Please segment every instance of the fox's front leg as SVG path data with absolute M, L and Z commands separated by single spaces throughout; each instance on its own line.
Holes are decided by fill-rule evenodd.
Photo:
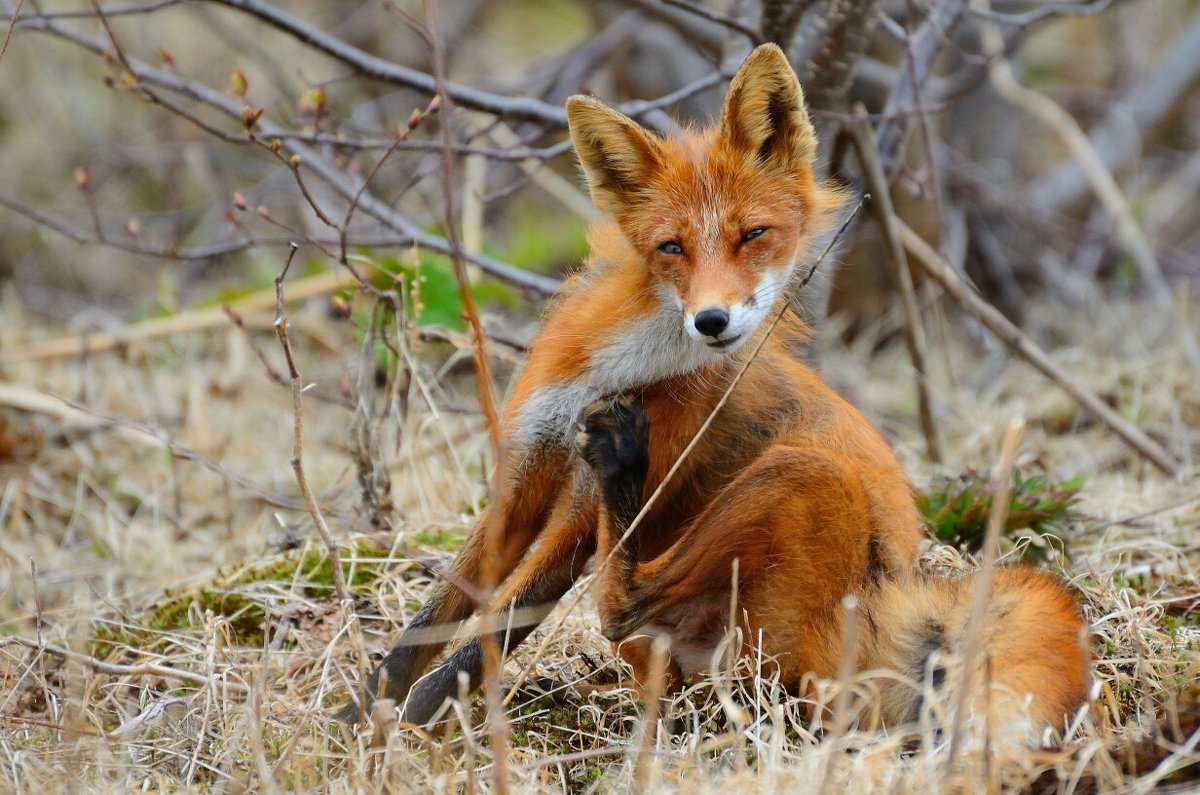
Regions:
M 637 531 L 624 538 L 626 532 L 641 508 L 649 462 L 648 435 L 649 423 L 639 401 L 626 397 L 606 398 L 591 404 L 585 412 L 576 440 L 582 457 L 592 470 L 600 504 L 598 521 L 596 562 L 598 597 L 602 628 L 606 629 L 610 619 L 625 603 L 639 556 L 639 540 Z
M 577 440 L 581 455 L 592 470 L 599 499 L 596 542 L 597 599 L 603 634 L 613 638 L 613 627 L 627 612 L 631 603 L 631 590 L 634 586 L 640 548 L 638 528 L 626 535 L 642 506 L 649 461 L 649 422 L 639 400 L 623 397 L 615 399 L 604 399 L 591 404 L 585 412 Z M 622 684 L 641 688 L 651 674 L 650 637 L 641 636 L 624 640 L 615 649 L 633 669 L 635 681 Z M 682 681 L 682 674 L 675 660 L 668 660 L 663 692 L 672 692 Z

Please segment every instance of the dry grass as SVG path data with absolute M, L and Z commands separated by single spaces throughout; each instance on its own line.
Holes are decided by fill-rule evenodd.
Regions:
M 331 571 L 298 498 L 288 461 L 292 446 L 289 392 L 268 380 L 240 333 L 231 329 L 146 341 L 133 350 L 50 364 L 5 364 L 2 376 L 17 387 L 49 392 L 126 420 L 66 424 L 0 407 L 0 617 L 10 641 L 0 647 L 0 778 L 5 790 L 425 791 L 487 788 L 492 771 L 478 699 L 433 736 L 401 730 L 354 737 L 328 717 L 359 670 L 331 590 Z M 1030 423 L 1017 460 L 1061 478 L 1087 474 L 1081 518 L 1068 529 L 1064 571 L 1076 585 L 1095 634 L 1097 700 L 1078 715 L 1060 744 L 1033 752 L 979 734 L 951 766 L 935 735 L 936 714 L 908 735 L 847 731 L 834 742 L 804 718 L 804 705 L 755 674 L 759 660 L 695 685 L 669 707 L 655 732 L 627 691 L 582 697 L 571 685 L 615 679 L 617 665 L 589 609 L 555 613 L 505 667 L 509 683 L 550 635 L 532 674 L 558 685 L 548 696 L 519 695 L 510 705 L 510 769 L 522 791 L 625 791 L 637 775 L 652 791 L 975 791 L 1148 792 L 1197 777 L 1200 655 L 1200 493 L 1194 479 L 1165 480 L 1032 372 L 947 321 L 931 324 L 931 378 L 949 473 L 992 465 L 1006 421 L 1019 414 Z M 381 413 L 378 439 L 390 478 L 396 533 L 379 533 L 356 515 L 358 495 L 340 383 L 358 375 L 353 330 L 310 308 L 292 315 L 302 373 L 317 385 L 307 403 L 306 469 L 339 539 L 367 649 L 380 650 L 420 604 L 432 579 L 429 570 L 452 552 L 484 495 L 482 476 L 487 440 L 468 387 L 469 362 L 440 348 L 416 352 L 422 363 L 408 414 Z M 1088 307 L 1037 307 L 1027 327 L 1070 370 L 1180 457 L 1194 476 L 1200 445 L 1200 384 L 1185 370 L 1165 319 L 1135 300 L 1094 298 Z M 847 348 L 827 343 L 827 376 L 881 424 L 918 486 L 938 474 L 918 460 L 922 447 L 906 355 L 897 343 L 877 344 L 897 323 L 889 316 Z M 924 564 L 952 575 L 974 565 L 949 548 L 930 547 Z M 5 347 L 19 345 L 28 332 L 10 310 L 0 328 Z M 119 432 L 129 421 L 155 428 L 163 442 Z M 279 354 L 266 332 L 257 338 L 274 360 Z

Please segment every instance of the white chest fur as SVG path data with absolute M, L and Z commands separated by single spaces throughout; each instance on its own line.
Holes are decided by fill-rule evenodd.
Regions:
M 697 370 L 722 358 L 723 352 L 714 351 L 702 342 L 689 336 L 684 327 L 684 314 L 665 296 L 660 295 L 658 311 L 629 323 L 606 343 L 592 352 L 584 372 L 573 381 L 543 386 L 534 392 L 514 418 L 511 439 L 519 447 L 528 448 L 544 444 L 567 444 L 574 434 L 575 427 L 585 407 L 594 400 Z

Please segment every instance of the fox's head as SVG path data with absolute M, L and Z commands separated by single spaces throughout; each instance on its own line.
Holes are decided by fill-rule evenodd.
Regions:
M 817 144 L 797 77 L 778 46 L 767 44 L 754 49 L 733 79 L 718 123 L 711 129 L 662 138 L 594 99 L 577 95 L 566 102 L 570 132 L 596 207 L 616 221 L 630 246 L 644 263 L 663 302 L 681 310 L 681 322 L 690 338 L 719 352 L 732 351 L 747 340 L 782 293 L 798 261 L 805 255 L 812 234 L 829 226 L 833 210 L 841 203 L 837 192 L 815 182 L 812 166 Z

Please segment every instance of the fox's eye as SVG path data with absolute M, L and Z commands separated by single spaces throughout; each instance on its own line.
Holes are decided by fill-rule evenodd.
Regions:
M 748 242 L 761 236 L 770 228 L 766 227 L 757 227 L 744 234 L 741 239 L 742 243 Z
M 668 241 L 661 244 L 657 247 L 657 250 L 663 253 L 671 255 L 681 255 L 683 252 L 682 246 L 676 241 Z

